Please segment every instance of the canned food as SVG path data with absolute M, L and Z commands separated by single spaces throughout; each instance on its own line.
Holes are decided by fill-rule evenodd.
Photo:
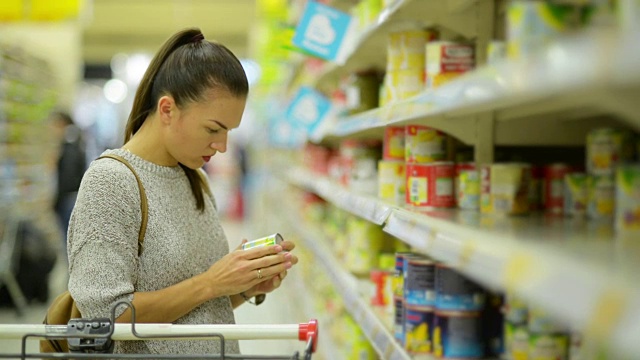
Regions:
M 480 177 L 479 172 L 476 167 L 475 163 L 462 163 L 460 164 L 456 164 L 456 175 L 455 190 L 457 203 L 459 208 L 469 210 L 478 210 L 480 206 Z
M 507 54 L 507 50 L 506 43 L 503 41 L 492 40 L 494 41 L 490 41 L 487 47 L 487 61 L 486 61 L 488 65 L 494 65 L 499 62 L 505 58 Z
M 392 292 L 395 297 L 400 297 L 404 299 L 404 277 L 405 261 L 415 254 L 408 252 L 397 252 L 395 260 L 395 271 L 392 283 Z
M 514 324 L 507 321 L 505 323 L 505 348 L 506 358 L 512 360 L 528 360 L 529 350 L 529 332 L 526 325 Z
M 386 306 L 390 301 L 390 286 L 391 278 L 393 275 L 392 273 L 384 270 L 372 270 L 370 274 L 370 279 L 374 285 L 373 294 L 371 301 L 371 304 L 375 306 Z
M 383 160 L 394 160 L 405 161 L 405 128 L 397 126 L 387 126 L 385 129 L 383 145 Z
M 246 250 L 258 247 L 276 245 L 280 244 L 283 240 L 282 236 L 278 233 L 276 233 L 265 237 L 250 241 L 242 245 L 242 250 Z
M 529 309 L 528 329 L 530 333 L 534 334 L 554 334 L 563 332 L 566 329 L 560 325 L 556 319 L 545 311 L 539 308 L 533 307 Z
M 427 127 L 415 125 L 410 125 L 405 127 L 405 161 L 408 163 L 430 163 L 444 160 L 447 158 L 446 143 L 446 135 L 438 130 Z
M 548 165 L 544 167 L 543 193 L 545 210 L 554 214 L 562 214 L 564 207 L 564 177 L 571 172 L 571 168 L 567 164 L 558 163 L 556 164 Z
M 587 204 L 587 175 L 584 173 L 570 173 L 565 176 L 564 187 L 565 185 L 564 198 L 564 214 L 568 216 L 581 217 L 586 214 Z
M 546 360 L 567 359 L 568 357 L 569 341 L 568 336 L 557 334 L 530 334 L 529 341 L 529 355 L 528 360 Z
M 498 359 L 504 352 L 504 317 L 503 313 L 504 301 L 504 297 L 496 294 L 489 294 L 487 302 L 487 306 L 482 315 L 483 334 L 484 334 L 486 341 L 486 356 Z
M 425 66 L 425 47 L 428 41 L 434 40 L 437 36 L 437 32 L 432 30 L 416 30 L 414 31 L 406 31 L 396 32 L 389 35 L 387 50 L 387 70 L 419 69 L 424 72 Z
M 378 197 L 381 199 L 396 205 L 400 205 L 405 202 L 406 194 L 406 170 L 404 162 L 392 161 L 380 161 L 378 164 Z
M 455 203 L 453 191 L 454 167 L 453 162 L 437 162 L 430 164 L 407 164 L 407 181 L 406 196 L 407 204 L 417 207 L 436 208 L 447 208 L 454 207 Z
M 480 167 L 480 209 L 481 213 L 489 214 L 493 212 L 493 208 L 491 198 L 491 165 L 485 164 Z
M 505 316 L 506 320 L 512 324 L 519 325 L 523 325 L 527 324 L 529 315 L 528 314 L 528 308 L 525 302 L 521 299 L 517 297 L 510 293 L 506 293 L 506 299 Z
M 442 311 L 436 310 L 434 318 L 433 341 L 433 352 L 435 357 L 447 359 L 452 358 L 466 358 L 468 359 L 481 358 L 485 355 L 485 351 L 481 327 L 481 320 L 479 312 L 470 312 Z
M 407 304 L 405 308 L 405 321 L 404 328 L 405 346 L 406 350 L 413 354 L 428 354 L 432 352 L 431 335 L 432 337 L 432 328 L 434 319 L 434 309 L 430 307 L 412 306 Z
M 475 61 L 474 48 L 472 45 L 462 44 L 446 41 L 433 41 L 426 44 L 426 62 L 427 88 L 434 88 L 446 83 L 468 71 L 474 69 Z
M 619 166 L 617 173 L 616 220 L 616 228 L 619 233 L 626 236 L 631 234 L 640 235 L 640 164 L 633 165 Z
M 391 70 L 386 73 L 385 85 L 387 86 L 391 94 L 391 98 L 395 100 L 401 100 L 410 98 L 417 95 L 423 91 L 424 91 L 425 77 L 425 73 L 423 68 L 412 68 L 414 69 Z
M 587 171 L 589 175 L 605 175 L 614 176 L 617 165 L 631 160 L 633 156 L 633 147 L 630 132 L 608 128 L 604 128 L 591 131 L 587 137 Z
M 613 218 L 615 206 L 615 186 L 613 176 L 587 176 L 587 216 L 591 219 L 608 219 Z
M 542 208 L 544 201 L 543 191 L 544 184 L 543 180 L 544 176 L 544 171 L 543 167 L 539 166 L 531 166 L 531 177 L 529 189 L 529 209 L 532 211 L 536 211 Z
M 511 163 L 506 164 L 494 164 L 491 166 L 490 185 L 490 200 L 492 212 L 496 214 L 509 214 L 513 215 L 526 214 L 529 210 L 529 185 L 531 173 L 531 168 L 529 164 Z
M 395 296 L 393 302 L 394 300 L 394 337 L 399 343 L 404 345 L 405 339 L 404 335 L 405 315 L 405 303 L 403 298 Z
M 377 225 L 365 220 L 355 217 L 350 217 L 347 223 L 347 228 L 348 244 L 346 258 L 347 267 L 353 274 L 367 276 L 377 265 L 378 255 L 382 247 L 383 243 L 384 234 L 381 228 Z
M 423 256 L 415 256 L 404 259 L 404 295 L 407 306 L 431 306 L 435 305 L 435 263 Z
M 477 284 L 451 268 L 443 264 L 437 264 L 435 277 L 436 297 L 436 309 L 441 310 L 470 311 L 479 311 L 483 309 L 486 301 L 486 295 L 482 288 Z

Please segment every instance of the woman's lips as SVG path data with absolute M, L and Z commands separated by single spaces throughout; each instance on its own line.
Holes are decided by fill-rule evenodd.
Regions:
M 209 162 L 209 161 L 211 158 L 211 156 L 204 156 L 202 157 L 205 162 Z

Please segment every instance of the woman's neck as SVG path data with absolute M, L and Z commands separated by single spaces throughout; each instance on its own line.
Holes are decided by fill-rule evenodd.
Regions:
M 178 163 L 167 151 L 161 136 L 161 131 L 157 127 L 157 120 L 151 117 L 146 119 L 138 131 L 124 144 L 122 148 L 148 161 L 161 166 L 177 166 Z

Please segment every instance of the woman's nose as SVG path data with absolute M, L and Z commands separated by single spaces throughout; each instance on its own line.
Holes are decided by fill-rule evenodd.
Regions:
M 210 144 L 210 147 L 218 152 L 223 153 L 225 153 L 227 148 L 227 146 L 226 139 L 225 141 L 219 142 L 214 142 Z

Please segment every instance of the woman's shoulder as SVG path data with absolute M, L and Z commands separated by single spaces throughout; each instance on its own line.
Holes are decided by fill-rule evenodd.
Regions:
M 131 187 L 137 187 L 135 177 L 130 169 L 126 165 L 115 159 L 102 156 L 107 155 L 118 155 L 113 151 L 106 151 L 96 159 L 92 161 L 85 174 L 83 181 L 87 185 L 92 185 L 99 186 L 104 189 L 105 187 L 118 192 Z

